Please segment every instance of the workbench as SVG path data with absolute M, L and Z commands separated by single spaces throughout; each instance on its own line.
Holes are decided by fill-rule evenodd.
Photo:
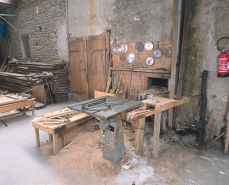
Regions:
M 143 152 L 144 135 L 145 125 L 145 117 L 151 116 L 155 114 L 154 123 L 154 127 L 153 148 L 153 154 L 155 158 L 158 158 L 159 144 L 160 129 L 161 121 L 161 112 L 175 107 L 189 102 L 195 100 L 200 99 L 201 95 L 199 94 L 191 97 L 184 97 L 180 100 L 176 100 L 157 96 L 152 97 L 151 99 L 143 100 L 142 103 L 144 103 L 144 106 L 138 110 L 135 110 L 127 114 L 128 120 L 128 121 L 133 123 L 137 123 L 137 128 L 135 132 L 135 153 L 141 155 Z M 149 105 L 155 108 L 148 110 L 146 109 Z
M 66 109 L 63 109 L 44 114 L 42 114 L 32 120 L 31 121 L 34 128 L 35 134 L 36 143 L 37 147 L 40 147 L 40 141 L 39 130 L 45 131 L 45 132 L 49 133 L 50 139 L 53 143 L 53 150 L 54 156 L 57 152 L 58 146 L 58 136 L 61 138 L 62 142 L 62 147 L 66 146 L 65 145 L 65 138 L 64 140 L 65 134 L 66 134 L 90 122 L 94 122 L 94 118 L 86 114 L 75 111 L 68 108 L 64 108 Z M 56 125 L 46 125 L 42 122 L 35 121 L 38 117 L 42 118 L 59 119 L 63 118 L 63 116 L 69 116 L 67 115 L 71 115 L 69 118 L 69 122 L 63 123 Z
M 0 95 L 0 113 L 8 112 L 9 111 L 18 109 L 22 108 L 24 111 L 24 115 L 26 112 L 26 107 L 31 107 L 32 111 L 32 115 L 34 116 L 34 104 L 35 99 L 29 99 L 25 97 L 20 96 L 12 94 L 7 94 L 9 95 Z

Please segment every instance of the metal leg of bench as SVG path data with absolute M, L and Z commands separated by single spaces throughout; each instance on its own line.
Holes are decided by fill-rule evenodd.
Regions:
M 7 127 L 8 127 L 6 123 L 0 119 L 0 123 L 1 122 Z

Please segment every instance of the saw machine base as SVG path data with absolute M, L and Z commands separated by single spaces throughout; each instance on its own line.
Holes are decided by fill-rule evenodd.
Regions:
M 99 126 L 101 130 L 102 130 L 104 134 L 103 141 L 103 158 L 110 161 L 113 164 L 117 164 L 125 155 L 125 149 L 123 133 L 122 122 L 119 118 L 123 114 L 131 111 L 142 106 L 141 102 L 114 97 L 105 96 L 103 97 L 97 98 L 81 102 L 68 106 L 68 107 L 72 109 L 83 113 L 88 114 L 94 117 L 99 118 L 105 121 L 105 124 Z

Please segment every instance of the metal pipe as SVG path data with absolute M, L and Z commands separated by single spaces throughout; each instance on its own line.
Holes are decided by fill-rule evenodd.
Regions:
M 20 6 L 16 9 L 17 11 L 21 8 L 33 2 L 34 1 L 36 0 L 32 0 Z
M 0 14 L 0 16 L 17 16 L 14 14 Z
M 9 22 L 4 18 L 1 16 L 0 17 L 1 18 L 5 21 L 16 30 L 14 31 L 17 32 L 17 28 L 15 27 Z
M 0 0 L 0 3 L 9 4 L 13 4 L 15 2 L 12 0 Z

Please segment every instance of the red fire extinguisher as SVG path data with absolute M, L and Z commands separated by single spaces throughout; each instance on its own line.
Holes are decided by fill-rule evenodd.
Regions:
M 217 46 L 218 50 L 222 53 L 218 55 L 218 77 L 228 77 L 229 75 L 229 54 L 225 52 L 229 51 L 229 49 L 221 50 L 221 48 L 219 46 L 219 41 L 222 39 L 229 39 L 229 37 L 224 37 L 220 38 L 217 42 Z

